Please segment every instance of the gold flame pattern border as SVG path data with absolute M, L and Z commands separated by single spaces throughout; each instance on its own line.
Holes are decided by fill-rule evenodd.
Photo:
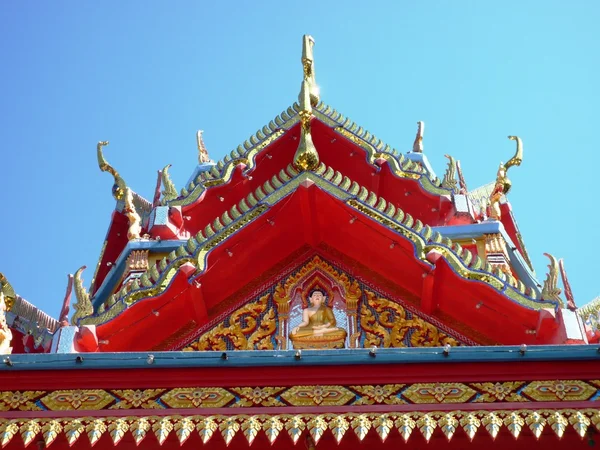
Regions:
M 458 432 L 470 440 L 483 433 L 488 434 L 494 439 L 505 429 L 517 440 L 524 430 L 529 430 L 537 440 L 544 432 L 556 435 L 560 440 L 570 429 L 583 439 L 593 426 L 600 433 L 600 409 L 544 409 L 540 410 L 456 411 L 390 413 L 337 414 L 291 414 L 186 416 L 146 416 L 25 419 L 0 419 L 0 444 L 3 448 L 17 436 L 21 438 L 23 445 L 27 446 L 36 439 L 42 440 L 48 448 L 59 436 L 64 435 L 70 447 L 85 436 L 92 447 L 105 435 L 109 435 L 113 445 L 117 445 L 129 432 L 138 446 L 149 435 L 154 435 L 159 445 L 163 445 L 170 436 L 182 444 L 196 433 L 205 445 L 216 435 L 220 435 L 227 446 L 240 431 L 250 446 L 261 433 L 271 444 L 287 434 L 295 445 L 303 435 L 317 444 L 327 432 L 339 443 L 347 434 L 353 434 L 362 442 L 369 433 L 377 435 L 383 442 L 395 432 L 407 443 L 412 436 L 420 433 L 428 443 L 435 433 L 441 433 L 450 441 Z

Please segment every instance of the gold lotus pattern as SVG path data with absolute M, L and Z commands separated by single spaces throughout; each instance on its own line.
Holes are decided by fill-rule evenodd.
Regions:
M 338 385 L 312 385 L 285 387 L 264 386 L 159 388 L 153 389 L 87 389 L 44 391 L 0 391 L 0 411 L 46 411 L 132 409 L 209 408 L 234 407 L 238 408 L 255 407 L 341 406 L 413 404 L 502 403 L 566 402 L 591 400 L 600 397 L 600 383 L 596 380 L 587 381 L 579 380 L 540 380 L 534 381 L 525 381 L 470 383 L 423 383 L 401 384 L 359 385 L 344 386 Z
M 347 436 L 362 441 L 370 435 L 380 441 L 385 441 L 394 433 L 406 442 L 416 435 L 421 435 L 428 443 L 436 433 L 443 434 L 449 441 L 461 433 L 461 439 L 473 440 L 478 435 L 487 435 L 494 439 L 505 430 L 517 439 L 525 429 L 530 431 L 537 440 L 545 429 L 560 439 L 568 433 L 573 433 L 583 438 L 592 428 L 600 432 L 600 411 L 596 409 L 543 409 L 539 410 L 495 410 L 424 412 L 333 414 L 298 414 L 182 416 L 130 416 L 122 417 L 46 418 L 0 419 L 0 444 L 3 448 L 16 438 L 22 441 L 23 446 L 29 446 L 37 437 L 48 447 L 60 436 L 64 436 L 70 447 L 85 436 L 92 446 L 104 435 L 109 435 L 114 446 L 129 432 L 137 446 L 151 435 L 162 446 L 171 436 L 181 445 L 194 435 L 198 436 L 204 445 L 218 436 L 227 445 L 240 433 L 249 445 L 259 436 L 273 444 L 282 436 L 297 444 L 302 436 L 309 436 L 316 446 L 321 439 L 333 439 L 339 443 Z

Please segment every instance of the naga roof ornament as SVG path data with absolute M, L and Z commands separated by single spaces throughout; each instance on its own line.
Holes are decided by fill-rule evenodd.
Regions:
M 417 121 L 418 128 L 414 143 L 413 144 L 413 150 L 411 150 L 415 153 L 423 153 L 423 145 L 424 127 L 424 123 L 423 121 L 419 121 L 418 123 Z
M 559 266 L 564 289 L 564 293 L 567 300 L 567 308 L 572 311 L 575 311 L 577 308 L 567 275 L 564 266 L 564 262 L 562 258 L 559 261 Z
M 4 275 L 0 272 L 0 293 L 4 295 L 5 304 L 6 304 L 7 311 L 11 310 L 14 300 L 16 296 L 15 292 L 12 286 L 8 281 Z
M 198 158 L 198 160 L 199 164 L 203 164 L 211 162 L 208 152 L 203 140 L 203 130 L 198 130 L 197 135 Z
M 178 195 L 176 188 L 169 175 L 168 170 L 171 166 L 171 164 L 167 164 L 161 172 L 162 182 L 164 189 L 162 192 L 163 198 L 162 202 L 164 206 L 171 200 L 177 199 Z
M 105 172 L 109 172 L 114 177 L 113 194 L 114 198 L 118 201 L 123 199 L 125 192 L 127 186 L 124 180 L 114 168 L 108 163 L 104 157 L 102 149 L 103 147 L 108 145 L 110 143 L 107 141 L 99 141 L 97 145 L 97 154 L 98 164 L 101 171 Z
M 89 294 L 83 284 L 81 276 L 82 273 L 86 268 L 85 264 L 77 270 L 74 276 L 74 287 L 77 301 L 74 305 L 75 312 L 72 317 L 71 322 L 73 324 L 77 324 L 77 321 L 93 314 L 93 308 Z
M 312 107 L 317 105 L 319 101 L 318 89 L 316 85 L 313 63 L 313 53 L 314 39 L 306 34 L 303 38 L 302 62 L 304 75 L 299 96 L 301 131 L 300 143 L 294 157 L 294 164 L 297 169 L 302 171 L 313 170 L 319 165 L 319 156 L 312 140 L 310 123 L 313 116 Z
M 130 188 L 126 188 L 125 193 L 125 203 L 123 211 L 127 217 L 129 221 L 129 227 L 127 232 L 127 236 L 128 240 L 140 239 L 141 229 L 141 220 L 140 216 L 137 211 L 133 201 L 133 193 Z
M 565 307 L 561 298 L 560 299 L 561 290 L 558 286 L 559 270 L 559 265 L 556 259 L 553 255 L 546 253 L 543 254 L 550 259 L 550 263 L 548 267 L 549 271 L 548 272 L 542 288 L 541 297 L 544 301 L 545 300 L 555 301 L 559 303 L 561 307 Z
M 449 155 L 444 155 L 449 160 L 447 169 L 443 178 L 441 186 L 452 191 L 455 194 L 459 193 L 458 182 L 456 178 L 457 168 L 457 161 L 453 157 Z
M 500 163 L 494 188 L 490 196 L 490 206 L 491 212 L 490 217 L 493 219 L 500 220 L 501 216 L 500 205 L 500 199 L 509 192 L 512 184 L 511 183 L 507 176 L 508 169 L 513 166 L 521 166 L 523 155 L 523 148 L 521 139 L 516 136 L 508 136 L 508 139 L 516 141 L 517 147 L 515 155 L 506 163 Z

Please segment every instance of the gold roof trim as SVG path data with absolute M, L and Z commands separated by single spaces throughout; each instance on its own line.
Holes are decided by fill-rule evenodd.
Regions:
M 300 121 L 300 112 L 302 108 L 298 103 L 294 103 L 259 130 L 243 143 L 239 145 L 221 160 L 209 171 L 200 173 L 197 178 L 181 189 L 179 198 L 167 202 L 172 206 L 186 206 L 195 202 L 207 188 L 224 184 L 229 181 L 236 165 L 242 162 L 248 166 L 247 170 L 252 170 L 255 166 L 254 160 L 256 155 Z M 401 178 L 417 179 L 425 191 L 435 195 L 449 195 L 452 190 L 442 187 L 441 179 L 433 178 L 420 166 L 354 122 L 323 102 L 319 102 L 316 106 L 312 107 L 313 116 L 367 151 L 369 164 L 374 164 L 377 158 L 385 158 L 390 164 L 394 173 Z
M 291 438 L 295 445 L 303 435 L 312 449 L 327 432 L 339 443 L 347 435 L 353 435 L 362 442 L 369 433 L 376 434 L 383 442 L 393 433 L 398 433 L 405 442 L 420 434 L 428 443 L 434 434 L 440 432 L 450 441 L 460 429 L 471 441 L 477 436 L 488 435 L 495 439 L 501 431 L 507 430 L 516 440 L 524 430 L 529 430 L 537 440 L 544 433 L 554 433 L 560 440 L 570 429 L 583 439 L 591 426 L 600 431 L 600 410 L 591 408 L 581 409 L 489 410 L 484 409 L 469 411 L 454 410 L 446 411 L 420 412 L 411 411 L 382 413 L 374 412 L 339 414 L 332 413 L 312 414 L 280 414 L 238 415 L 144 416 L 92 417 L 74 418 L 70 417 L 5 419 L 0 419 L 0 433 L 3 447 L 19 436 L 26 447 L 39 436 L 48 448 L 59 436 L 64 436 L 70 446 L 85 436 L 92 446 L 105 434 L 109 435 L 114 446 L 118 445 L 127 432 L 131 433 L 137 446 L 149 435 L 154 435 L 159 445 L 163 445 L 170 434 L 174 434 L 181 445 L 197 432 L 204 445 L 219 434 L 227 446 L 237 434 L 242 434 L 250 446 L 260 433 L 272 444 L 279 438 L 287 440 Z
M 558 306 L 555 302 L 536 300 L 534 290 L 526 290 L 525 285 L 510 274 L 506 274 L 498 267 L 494 267 L 439 233 L 385 200 L 322 162 L 314 172 L 298 172 L 291 164 L 260 186 L 252 193 L 218 217 L 177 249 L 161 260 L 158 266 L 154 265 L 131 284 L 126 286 L 110 297 L 99 314 L 81 319 L 81 324 L 102 324 L 114 318 L 129 305 L 146 298 L 158 295 L 164 291 L 179 268 L 186 263 L 193 263 L 198 274 L 204 270 L 208 252 L 261 215 L 273 205 L 293 191 L 308 178 L 321 188 L 343 201 L 351 207 L 405 237 L 413 243 L 416 257 L 428 265 L 426 254 L 433 249 L 442 254 L 457 274 L 466 279 L 484 282 L 517 303 L 534 310 L 539 310 L 550 305 Z

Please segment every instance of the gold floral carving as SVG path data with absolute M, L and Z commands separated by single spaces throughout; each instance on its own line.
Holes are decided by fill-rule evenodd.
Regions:
M 0 445 L 4 447 L 18 437 L 25 447 L 39 435 L 47 446 L 62 435 L 71 447 L 85 435 L 92 445 L 107 433 L 116 445 L 129 429 L 134 441 L 138 446 L 150 433 L 155 435 L 160 446 L 174 430 L 180 445 L 195 433 L 205 445 L 219 433 L 227 445 L 241 432 L 250 444 L 262 432 L 272 445 L 281 435 L 286 442 L 290 436 L 295 444 L 306 430 L 309 435 L 308 441 L 314 445 L 328 432 L 339 444 L 346 436 L 350 436 L 351 442 L 363 441 L 371 429 L 384 441 L 395 434 L 406 442 L 413 437 L 417 443 L 423 438 L 427 441 L 439 430 L 449 442 L 456 435 L 456 431 L 460 426 L 471 441 L 478 436 L 496 438 L 500 432 L 509 432 L 516 440 L 528 427 L 536 440 L 540 437 L 542 430 L 546 429 L 560 439 L 567 433 L 573 433 L 584 439 L 589 430 L 600 427 L 600 418 L 597 408 L 581 409 L 493 410 L 426 412 L 407 411 L 402 413 L 338 414 L 297 414 L 225 415 L 154 416 L 98 417 L 71 418 L 67 417 L 47 418 L 0 419 Z M 530 439 L 531 434 L 526 434 L 525 438 Z M 280 433 L 285 429 L 287 433 Z
M 406 385 L 400 384 L 392 384 L 390 385 L 379 385 L 371 386 L 367 385 L 363 386 L 351 386 L 352 389 L 356 391 L 362 396 L 360 399 L 353 403 L 353 405 L 362 405 L 385 404 L 391 405 L 396 404 L 404 404 L 407 402 L 400 398 L 399 394 L 400 390 Z
M 474 402 L 494 402 L 498 401 L 507 402 L 522 402 L 527 400 L 518 394 L 516 391 L 522 387 L 526 383 L 522 382 L 498 382 L 494 383 L 489 382 L 485 383 L 470 383 L 471 386 L 478 390 L 481 394 Z
M 91 389 L 83 390 L 80 389 L 76 390 L 62 390 L 54 391 L 40 399 L 40 402 L 45 405 L 48 409 L 56 411 L 61 410 L 101 410 L 114 401 L 114 397 L 105 390 L 97 389 Z
M 281 394 L 281 397 L 292 406 L 309 406 L 320 405 L 324 406 L 345 404 L 355 398 L 355 394 L 342 386 L 295 386 L 290 388 Z
M 597 389 L 582 381 L 578 380 L 553 380 L 549 381 L 535 381 L 528 384 L 523 390 L 523 394 L 537 401 L 578 401 L 587 400 L 595 394 Z
M 274 308 L 269 306 L 270 294 L 266 294 L 257 301 L 249 303 L 232 313 L 228 319 L 229 326 L 224 321 L 205 333 L 196 341 L 184 349 L 184 351 L 207 350 L 226 350 L 228 340 L 235 350 L 270 350 L 274 347 L 271 339 L 276 330 L 277 326 Z M 260 323 L 258 319 L 262 316 Z
M 41 410 L 41 408 L 35 404 L 35 399 L 46 393 L 43 391 L 17 391 L 13 392 L 7 391 L 5 392 L 0 392 L 0 411 L 20 410 L 29 411 Z
M 387 299 L 379 297 L 371 291 L 365 291 L 367 298 L 367 302 L 362 304 L 360 319 L 362 330 L 365 334 L 364 348 L 373 346 L 384 347 L 430 347 L 443 346 L 447 344 L 454 346 L 460 345 L 458 341 L 444 333 L 434 326 L 414 315 L 409 319 L 405 309 L 400 305 Z M 408 335 L 410 345 L 405 344 Z
M 128 389 L 126 390 L 112 390 L 111 392 L 117 395 L 120 399 L 117 403 L 110 407 L 110 409 L 130 409 L 134 408 L 153 409 L 160 409 L 161 407 L 156 401 L 156 397 L 164 392 L 166 389 L 135 389 L 137 390 Z
M 284 387 L 258 386 L 161 388 L 151 389 L 87 389 L 44 391 L 0 391 L 0 411 L 46 411 L 133 409 L 206 408 L 229 406 L 242 408 L 279 406 L 277 407 L 319 405 L 336 406 L 415 403 L 414 404 L 478 403 L 519 402 L 526 403 L 566 401 L 585 401 L 599 396 L 600 389 L 592 384 L 600 384 L 599 380 L 541 380 L 525 382 L 519 381 L 474 383 L 426 383 L 342 386 L 338 385 L 311 385 Z
M 172 408 L 222 407 L 234 400 L 234 395 L 222 388 L 214 387 L 210 388 L 178 388 L 171 390 L 160 397 L 161 401 Z
M 477 393 L 465 384 L 457 383 L 419 383 L 411 386 L 403 392 L 403 396 L 412 402 L 421 404 L 434 403 L 465 403 Z
M 239 395 L 239 400 L 232 406 L 237 407 L 242 407 L 261 406 L 265 407 L 280 406 L 285 406 L 285 404 L 280 401 L 275 397 L 280 393 L 287 388 L 282 387 L 242 387 L 238 388 L 230 388 L 231 391 Z

